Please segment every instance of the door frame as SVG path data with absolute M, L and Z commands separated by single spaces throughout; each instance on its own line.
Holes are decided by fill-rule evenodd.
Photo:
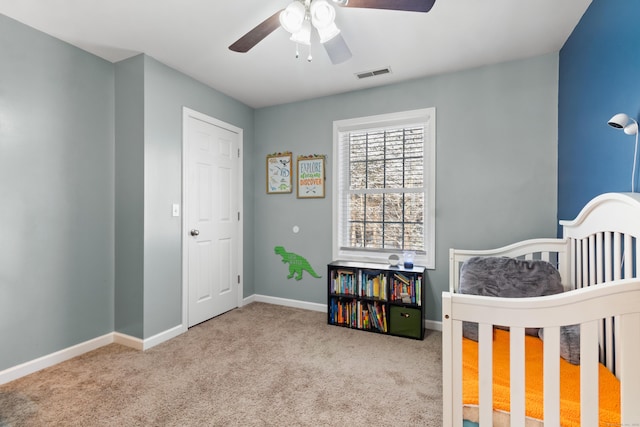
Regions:
M 188 183 L 187 122 L 191 117 L 222 128 L 237 134 L 239 138 L 238 169 L 236 178 L 239 186 L 238 201 L 238 211 L 240 218 L 238 222 L 238 243 L 237 255 L 239 279 L 237 299 L 237 307 L 242 307 L 243 303 L 243 228 L 244 223 L 243 200 L 243 129 L 237 127 L 187 107 L 183 107 L 183 118 L 182 125 L 183 129 L 182 142 L 182 210 L 181 217 L 182 267 L 182 324 L 184 331 L 188 329 L 188 308 L 189 303 L 188 294 L 189 289 L 188 264 L 188 241 L 187 237 L 188 229 L 187 219 L 189 211 L 188 202 L 189 189 Z

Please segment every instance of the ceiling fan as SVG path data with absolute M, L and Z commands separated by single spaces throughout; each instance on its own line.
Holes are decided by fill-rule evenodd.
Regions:
M 335 8 L 326 0 L 294 0 L 291 4 L 270 16 L 228 47 L 231 51 L 246 53 L 280 26 L 291 34 L 291 40 L 301 45 L 309 46 L 311 42 L 311 32 L 315 29 L 333 64 L 338 64 L 347 60 L 352 56 L 350 50 L 335 23 Z M 430 11 L 436 0 L 331 0 L 331 2 L 343 7 L 364 8 L 419 12 L 425 13 Z M 296 58 L 299 54 L 296 47 Z M 310 53 L 307 60 L 311 61 Z

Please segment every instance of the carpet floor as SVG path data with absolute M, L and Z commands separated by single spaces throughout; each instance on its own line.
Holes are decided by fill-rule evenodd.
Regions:
M 395 337 L 327 325 L 326 314 L 317 312 L 261 303 L 253 303 L 224 314 L 194 327 L 178 337 L 143 352 L 116 344 L 111 344 L 54 366 L 0 386 L 0 427 L 42 426 L 417 426 L 442 426 L 442 388 L 441 333 L 427 330 L 423 341 Z

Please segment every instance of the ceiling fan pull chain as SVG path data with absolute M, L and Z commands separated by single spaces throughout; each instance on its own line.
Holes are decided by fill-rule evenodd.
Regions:
M 308 55 L 307 60 L 308 62 L 312 62 L 312 56 L 311 51 L 311 47 L 309 44 L 308 49 Z

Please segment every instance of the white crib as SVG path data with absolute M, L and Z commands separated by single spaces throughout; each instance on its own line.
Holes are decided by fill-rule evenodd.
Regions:
M 492 250 L 450 250 L 450 290 L 442 295 L 443 327 L 443 426 L 463 426 L 462 373 L 462 321 L 479 323 L 478 355 L 479 385 L 478 419 L 481 426 L 492 426 L 494 421 L 493 396 L 493 325 L 510 326 L 510 426 L 537 425 L 560 426 L 559 374 L 560 326 L 580 324 L 580 418 L 582 426 L 598 426 L 598 386 L 598 363 L 605 365 L 620 381 L 621 425 L 640 425 L 640 278 L 640 212 L 640 193 L 607 193 L 590 200 L 574 221 L 562 221 L 563 239 L 535 239 Z M 532 298 L 500 298 L 458 294 L 460 269 L 464 261 L 475 256 L 503 256 L 527 259 L 541 259 L 553 263 L 560 273 L 566 293 Z M 525 413 L 525 327 L 544 328 L 543 360 L 544 364 L 544 420 L 528 420 Z

